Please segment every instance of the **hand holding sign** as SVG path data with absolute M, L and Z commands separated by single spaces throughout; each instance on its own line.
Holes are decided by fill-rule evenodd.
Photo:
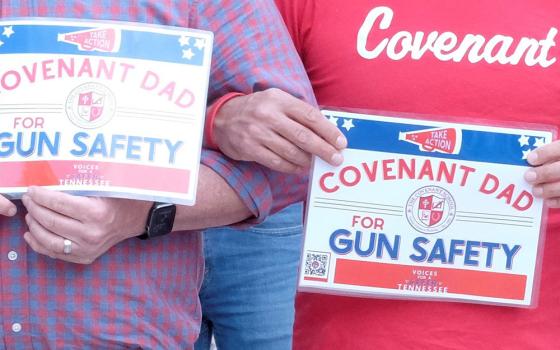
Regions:
M 114 245 L 125 239 L 136 236 L 143 232 L 145 222 L 138 219 L 138 213 L 145 213 L 140 217 L 146 217 L 152 202 L 125 199 L 75 196 L 61 192 L 51 191 L 41 187 L 30 187 L 28 193 L 22 197 L 23 202 L 28 211 L 26 219 L 30 231 L 24 234 L 25 241 L 37 252 L 55 258 L 75 263 L 90 264 Z M 71 241 L 72 247 L 72 255 L 64 252 L 64 239 Z
M 232 158 L 238 160 L 254 161 L 274 170 L 292 173 L 301 171 L 309 167 L 311 163 L 311 155 L 316 155 L 332 165 L 339 165 L 342 161 L 342 156 L 338 151 L 347 146 L 346 139 L 336 127 L 321 115 L 319 111 L 312 106 L 278 89 L 268 89 L 268 90 L 232 99 L 225 104 L 218 112 L 214 125 L 215 139 L 223 153 Z
M 533 185 L 533 194 L 537 197 L 541 197 L 545 199 L 548 206 L 554 208 L 560 207 L 560 141 L 556 141 L 542 146 L 530 153 L 527 158 L 528 162 L 536 168 L 528 170 L 525 174 L 525 180 Z

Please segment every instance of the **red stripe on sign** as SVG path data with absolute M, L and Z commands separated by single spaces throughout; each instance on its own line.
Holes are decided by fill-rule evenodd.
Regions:
M 324 278 L 310 277 L 306 277 L 308 276 L 304 277 L 304 280 L 312 281 L 323 282 L 328 282 L 328 278 Z
M 343 259 L 337 259 L 335 272 L 334 283 L 349 285 L 394 289 L 398 289 L 397 284 L 403 284 L 407 280 L 418 280 L 414 271 L 429 271 L 438 274 L 431 279 L 441 282 L 441 286 L 447 287 L 447 293 L 453 293 L 478 296 L 501 298 L 515 300 L 523 300 L 525 295 L 527 276 L 521 275 L 460 269 L 412 266 L 370 262 L 358 261 Z
M 6 162 L 0 163 L 0 187 L 25 187 L 34 185 L 41 186 L 51 186 L 72 185 L 72 181 L 78 179 L 97 179 L 108 181 L 110 186 L 181 193 L 188 193 L 188 189 L 191 171 L 187 170 L 140 165 L 107 162 L 60 160 L 52 160 L 50 161 Z

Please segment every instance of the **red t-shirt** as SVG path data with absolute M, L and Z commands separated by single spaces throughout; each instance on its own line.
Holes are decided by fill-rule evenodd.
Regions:
M 368 0 L 276 0 L 306 67 L 320 105 L 429 114 L 560 125 L 560 50 L 553 45 L 560 40 L 556 27 L 560 27 L 560 3 L 556 0 L 517 1 L 503 0 L 484 1 L 394 0 L 376 1 Z M 297 302 L 294 349 L 560 349 L 560 211 L 552 210 L 549 214 L 543 265 L 539 304 L 536 310 L 460 303 L 367 299 L 300 293 Z

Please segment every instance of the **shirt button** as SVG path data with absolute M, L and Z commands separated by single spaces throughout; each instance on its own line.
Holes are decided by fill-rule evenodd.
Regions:
M 20 323 L 13 323 L 12 326 L 12 331 L 16 333 L 20 332 L 22 329 L 22 327 Z
M 18 257 L 18 256 L 17 252 L 13 251 L 10 251 L 8 254 L 8 259 L 11 261 L 15 261 Z

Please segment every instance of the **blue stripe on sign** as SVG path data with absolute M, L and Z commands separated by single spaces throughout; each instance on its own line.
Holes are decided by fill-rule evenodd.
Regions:
M 337 125 L 346 136 L 348 140 L 348 148 L 353 149 L 374 151 L 452 159 L 524 166 L 529 165 L 523 158 L 523 151 L 535 149 L 536 137 L 542 137 L 542 132 L 537 133 L 530 130 L 524 130 L 522 135 L 528 136 L 528 145 L 521 146 L 519 139 L 521 134 L 511 134 L 500 132 L 469 130 L 467 126 L 461 125 L 467 129 L 462 129 L 462 143 L 460 153 L 456 154 L 448 154 L 436 152 L 429 152 L 421 149 L 421 146 L 399 139 L 399 133 L 417 131 L 442 127 L 428 122 L 422 125 L 415 125 L 393 122 L 368 120 L 356 118 L 357 115 L 349 115 L 345 118 L 341 115 L 331 114 L 340 118 Z M 348 130 L 342 127 L 343 120 L 351 118 L 353 127 Z
M 51 54 L 63 54 L 143 59 L 200 66 L 203 62 L 204 54 L 204 49 L 196 45 L 195 39 L 186 32 L 184 36 L 189 38 L 188 43 L 180 44 L 179 39 L 182 35 L 128 30 L 121 30 L 121 42 L 120 51 L 115 53 L 94 51 L 85 51 L 79 50 L 78 45 L 57 40 L 59 35 L 84 30 L 96 29 L 97 27 L 88 27 L 45 25 L 20 25 L 12 24 L 14 33 L 10 37 L 0 36 L 0 54 L 24 54 L 28 53 Z M 0 28 L 11 25 L 9 22 L 0 22 Z M 186 51 L 189 58 L 185 58 L 184 51 Z M 120 27 L 114 26 L 115 30 Z

